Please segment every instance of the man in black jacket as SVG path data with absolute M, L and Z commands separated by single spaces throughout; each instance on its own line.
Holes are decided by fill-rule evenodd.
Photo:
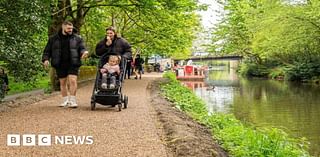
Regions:
M 60 84 L 61 94 L 63 98 L 63 103 L 58 106 L 63 107 L 68 106 L 72 108 L 76 108 L 78 106 L 76 101 L 77 79 L 79 68 L 81 65 L 81 59 L 86 58 L 88 54 L 88 52 L 85 47 L 83 41 L 81 37 L 73 33 L 73 24 L 69 21 L 65 21 L 62 25 L 62 29 L 56 34 L 50 37 L 48 42 L 43 52 L 42 61 L 45 67 L 47 68 L 49 64 L 49 59 L 51 63 L 51 66 L 55 68 Z M 68 97 L 67 82 L 69 82 L 70 88 L 70 97 Z

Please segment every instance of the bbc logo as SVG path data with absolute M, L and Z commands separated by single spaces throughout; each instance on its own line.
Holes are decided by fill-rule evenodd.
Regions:
M 7 137 L 7 145 L 10 146 L 21 146 L 19 145 L 28 146 L 34 146 L 36 145 L 36 141 L 38 146 L 51 146 L 51 135 L 49 134 L 38 134 L 36 139 L 36 135 L 34 134 L 23 134 L 22 136 L 18 134 L 8 134 Z
M 38 145 L 39 146 L 51 146 L 51 141 L 54 144 L 64 145 L 68 145 L 72 144 L 81 145 L 85 144 L 90 145 L 94 143 L 94 141 L 93 136 L 79 136 L 69 135 L 63 136 L 65 135 L 56 136 L 52 136 L 49 134 L 37 134 L 39 135 L 31 134 L 22 134 L 24 135 L 16 134 L 7 134 L 7 145 L 10 146 L 34 146 Z

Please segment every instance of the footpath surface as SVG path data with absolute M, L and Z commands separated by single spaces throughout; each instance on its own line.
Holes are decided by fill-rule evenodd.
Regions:
M 169 156 L 163 143 L 160 138 L 154 109 L 148 103 L 149 95 L 146 88 L 149 82 L 158 77 L 162 77 L 158 74 L 152 74 L 142 78 L 142 80 L 125 80 L 124 87 L 124 94 L 128 95 L 129 99 L 128 108 L 118 112 L 117 107 L 97 105 L 96 111 L 90 111 L 90 99 L 93 87 L 93 82 L 78 89 L 77 97 L 79 108 L 75 109 L 56 107 L 61 101 L 61 95 L 55 94 L 45 99 L 32 104 L 25 105 L 23 104 L 18 107 L 0 113 L 0 156 L 10 157 L 11 156 L 18 157 L 41 156 L 90 157 L 118 157 L 135 156 L 162 157 Z M 22 143 L 22 134 L 35 134 L 38 141 L 38 134 L 50 134 L 52 137 L 51 146 L 39 146 L 37 141 L 35 146 L 7 146 L 7 134 L 20 134 Z M 54 136 L 88 136 L 93 139 L 93 144 L 73 144 L 59 144 L 55 144 L 55 140 Z M 90 143 L 90 141 L 85 141 L 85 143 Z

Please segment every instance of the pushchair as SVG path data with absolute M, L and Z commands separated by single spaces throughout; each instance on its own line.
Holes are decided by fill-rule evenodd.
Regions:
M 95 110 L 96 108 L 96 103 L 98 103 L 102 105 L 110 105 L 113 107 L 118 106 L 118 110 L 121 111 L 122 107 L 127 108 L 128 102 L 128 96 L 127 96 L 122 93 L 122 89 L 123 81 L 125 77 L 127 59 L 123 57 L 121 57 L 120 66 L 120 73 L 116 78 L 116 84 L 115 88 L 109 89 L 105 89 L 101 87 L 102 77 L 102 73 L 101 75 L 100 70 L 107 61 L 110 55 L 117 55 L 112 53 L 108 53 L 101 56 L 97 67 L 97 72 L 95 81 L 92 95 L 91 100 L 91 110 Z M 110 82 L 110 78 L 108 78 L 107 81 L 108 85 Z

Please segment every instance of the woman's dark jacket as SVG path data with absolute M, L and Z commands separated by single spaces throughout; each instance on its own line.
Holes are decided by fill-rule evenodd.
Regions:
M 106 53 L 111 53 L 119 55 L 124 57 L 127 58 L 127 59 L 132 57 L 131 45 L 123 38 L 117 37 L 111 42 L 113 43 L 109 46 L 106 45 L 106 39 L 102 39 L 96 46 L 96 54 L 97 56 L 101 56 Z
M 51 59 L 51 63 L 52 67 L 57 68 L 59 68 L 62 63 L 61 53 L 61 38 L 59 35 L 59 33 L 56 33 L 56 34 L 50 37 L 48 42 L 44 50 L 42 58 L 42 63 L 43 61 Z M 83 40 L 82 39 L 80 36 L 73 33 L 74 34 L 70 35 L 69 43 L 70 53 L 70 63 L 69 65 L 73 67 L 80 67 L 81 65 L 81 57 L 84 52 L 85 51 L 86 51 Z

